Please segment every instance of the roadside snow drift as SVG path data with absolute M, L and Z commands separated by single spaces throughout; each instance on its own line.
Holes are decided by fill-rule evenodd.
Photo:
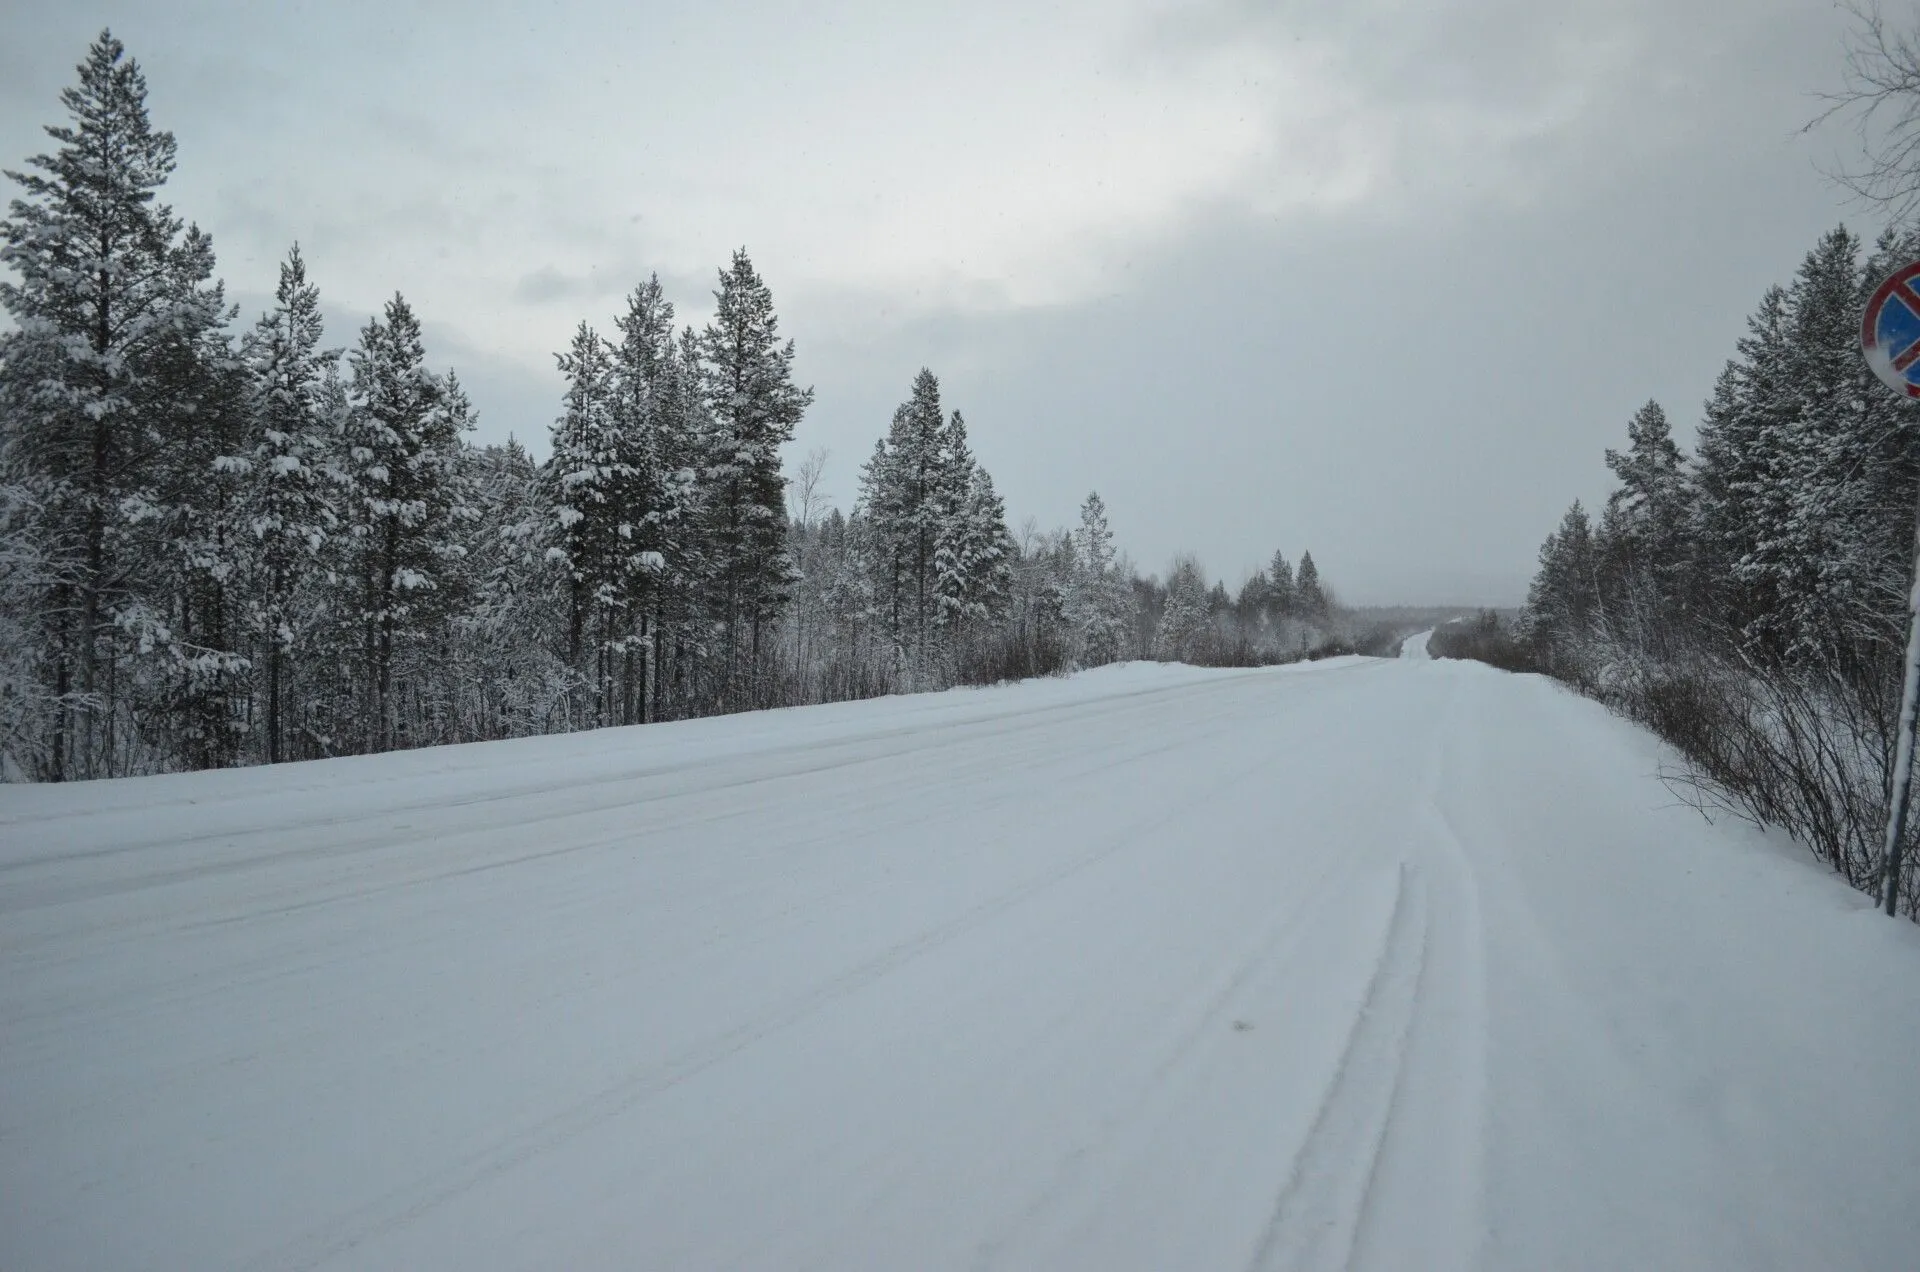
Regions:
M 1240 673 L 1130 666 L 1047 683 L 349 760 L 82 786 L 0 788 L 0 1268 L 242 1268 L 1823 1269 L 1913 1267 L 1920 1247 L 1920 940 L 1786 847 L 1682 808 L 1654 776 L 1662 755 L 1648 738 L 1542 680 L 1409 656 Z

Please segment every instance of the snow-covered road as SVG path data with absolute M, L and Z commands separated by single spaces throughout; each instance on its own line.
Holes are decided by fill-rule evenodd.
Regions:
M 1645 736 L 1542 680 L 1455 662 L 1350 660 L 1247 673 L 1131 666 L 1045 683 L 318 764 L 62 788 L 0 787 L 0 1269 L 241 1268 L 1825 1269 L 1914 1267 L 1920 1237 L 1920 934 L 1755 832 L 1706 825 L 1654 779 L 1661 752 Z

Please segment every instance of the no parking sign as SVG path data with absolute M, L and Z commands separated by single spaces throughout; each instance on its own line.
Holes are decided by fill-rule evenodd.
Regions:
M 1880 285 L 1868 302 L 1863 317 L 1861 341 L 1866 360 L 1877 376 L 1897 393 L 1910 398 L 1920 398 L 1920 261 L 1901 268 Z

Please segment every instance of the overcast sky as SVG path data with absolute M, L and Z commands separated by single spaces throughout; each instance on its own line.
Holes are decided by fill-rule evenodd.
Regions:
M 1357 0 L 723 4 L 67 3 L 0 2 L 0 165 L 37 153 L 87 42 L 107 23 L 144 65 L 154 119 L 181 142 L 170 202 L 212 233 L 230 293 L 253 317 L 296 238 L 325 297 L 335 345 L 397 288 L 424 317 L 432 362 L 457 369 L 479 408 L 481 441 L 516 434 L 541 454 L 560 391 L 552 356 L 583 317 L 608 331 L 625 291 L 656 270 L 684 317 L 704 322 L 718 266 L 744 244 L 769 285 L 815 402 L 791 452 L 828 447 L 827 492 L 850 507 L 861 464 L 921 365 L 933 368 L 1018 521 L 1067 524 L 1089 488 L 1103 493 L 1119 542 L 1148 571 L 1189 550 L 1234 585 L 1273 551 L 1308 548 L 1347 601 L 1516 603 L 1540 542 L 1572 497 L 1604 498 L 1603 451 L 1648 396 L 1665 403 L 1685 436 L 1756 300 L 1836 221 L 1877 229 L 1820 175 L 1848 138 L 1797 133 L 1839 78 L 1846 17 L 1824 0 Z

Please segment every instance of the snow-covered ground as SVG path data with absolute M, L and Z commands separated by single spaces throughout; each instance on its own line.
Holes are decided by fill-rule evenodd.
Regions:
M 1412 661 L 1424 660 L 1430 657 L 1428 643 L 1434 632 L 1430 629 L 1407 637 L 1402 643 L 1399 657 Z
M 1647 737 L 1544 681 L 1451 662 L 1351 659 L 1247 673 L 1131 665 L 1055 682 L 391 756 L 75 787 L 0 788 L 0 1268 L 355 1268 L 1818 1269 L 1913 1267 L 1920 1244 L 1920 938 L 1781 844 L 1680 808 L 1654 776 L 1662 754 Z

